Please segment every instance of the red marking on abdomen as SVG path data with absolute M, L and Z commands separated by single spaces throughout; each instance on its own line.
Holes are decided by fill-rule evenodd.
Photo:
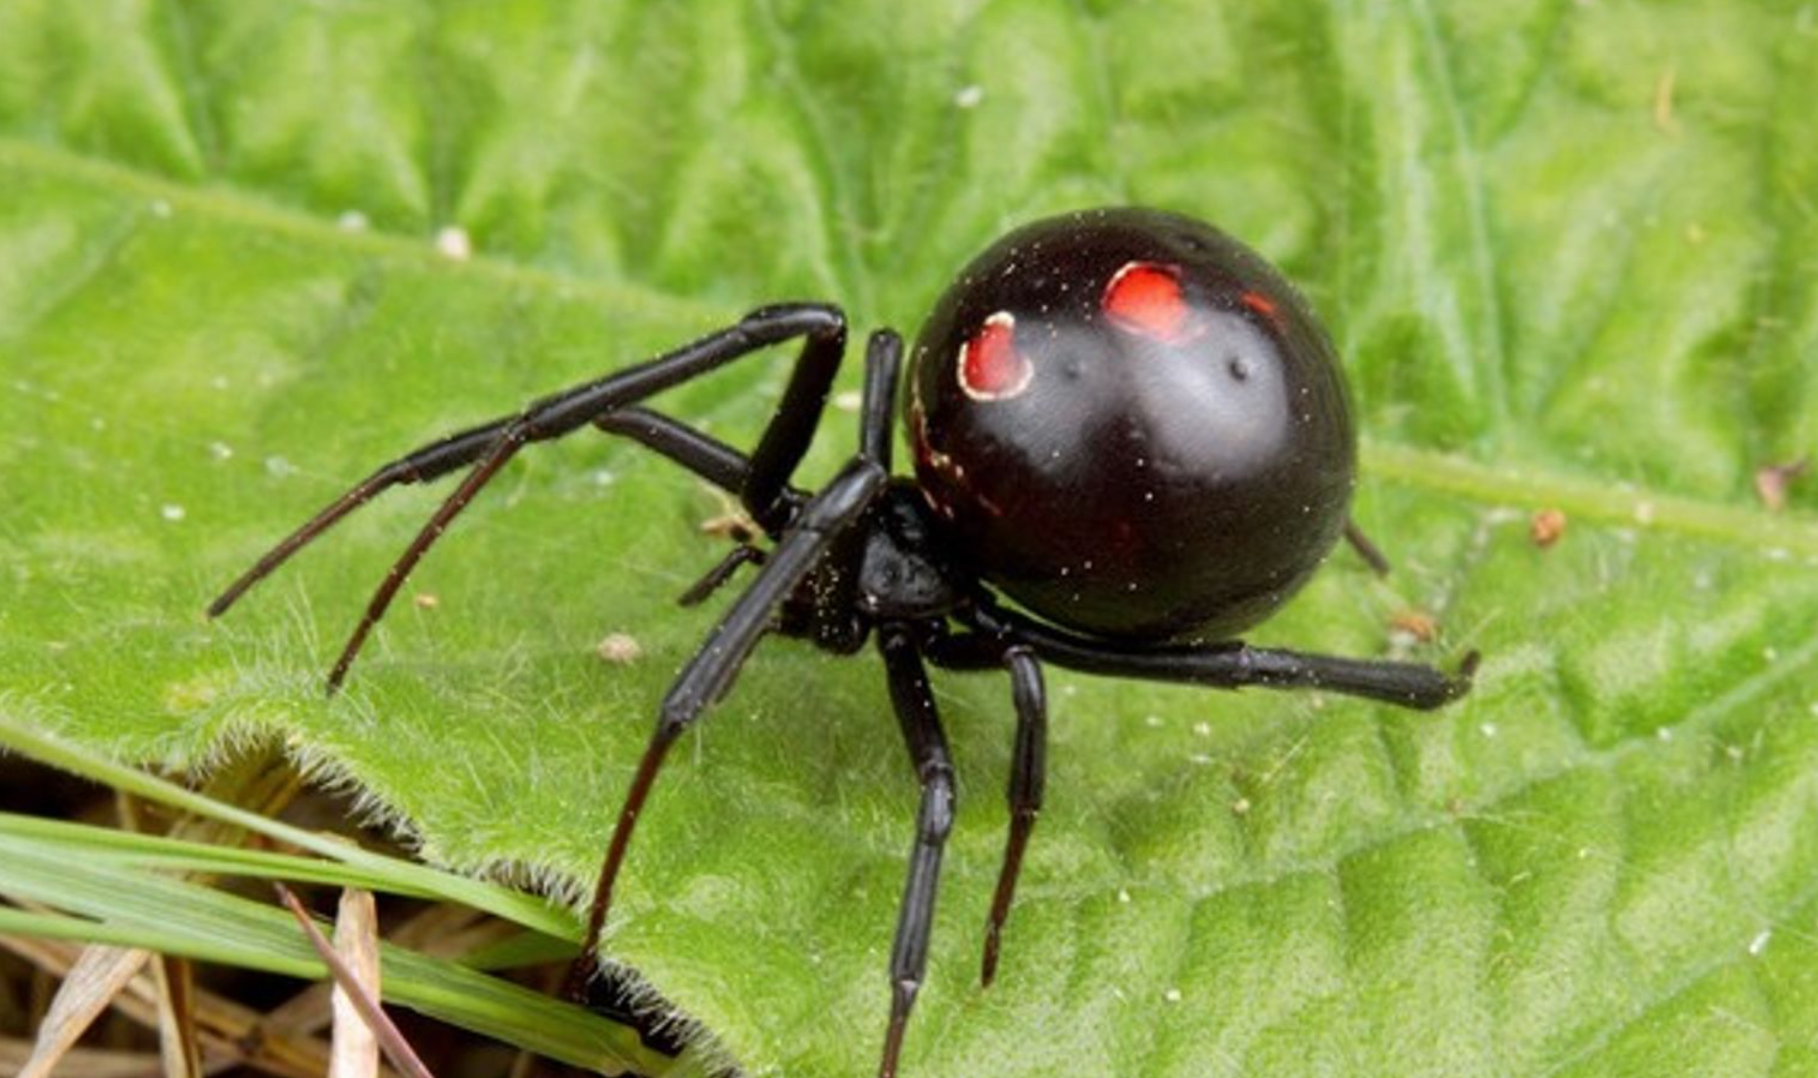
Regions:
M 1101 307 L 1111 320 L 1123 328 L 1170 343 L 1179 343 L 1196 335 L 1192 314 L 1180 287 L 1178 267 L 1141 261 L 1127 263 L 1109 280 L 1101 300 Z
M 1272 320 L 1277 317 L 1277 305 L 1263 293 L 1252 291 L 1245 291 L 1240 297 L 1240 302 L 1251 310 Z
M 1007 311 L 1000 311 L 988 317 L 976 333 L 961 347 L 958 358 L 958 381 L 968 396 L 976 400 L 1001 400 L 1017 396 L 1027 388 L 1033 373 L 1032 365 L 1016 346 L 1014 333 L 1015 317 Z

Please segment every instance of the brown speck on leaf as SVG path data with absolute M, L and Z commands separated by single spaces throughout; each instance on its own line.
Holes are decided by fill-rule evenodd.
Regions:
M 1675 70 L 1669 66 L 1661 74 L 1656 82 L 1653 106 L 1653 118 L 1656 128 L 1665 133 L 1671 135 L 1678 133 L 1679 126 L 1673 114 L 1673 101 L 1675 85 Z
M 1530 537 L 1534 544 L 1543 549 L 1550 547 L 1559 541 L 1566 529 L 1567 518 L 1563 511 L 1557 509 L 1549 508 L 1536 512 L 1530 521 Z
M 436 609 L 439 605 L 439 597 L 432 593 L 416 593 L 413 598 L 414 605 L 418 608 L 428 610 Z
M 705 487 L 719 504 L 719 513 L 701 522 L 700 529 L 703 534 L 728 539 L 736 543 L 747 544 L 763 533 L 740 504 L 718 488 Z
M 1766 465 L 1758 469 L 1753 476 L 1756 491 L 1763 504 L 1771 511 L 1778 512 L 1785 509 L 1789 485 L 1809 470 L 1810 462 L 1808 458 L 1801 458 L 1795 461 L 1774 465 Z
M 1392 632 L 1410 637 L 1414 642 L 1429 643 L 1437 636 L 1438 624 L 1434 617 L 1422 610 L 1410 608 L 1395 613 L 1390 619 L 1390 628 Z
M 626 633 L 614 632 L 605 636 L 596 647 L 596 654 L 602 661 L 615 665 L 629 665 L 641 659 L 643 654 L 641 646 L 635 638 Z

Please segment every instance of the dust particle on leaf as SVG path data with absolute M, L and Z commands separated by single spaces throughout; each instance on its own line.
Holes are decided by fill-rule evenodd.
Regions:
M 596 646 L 596 655 L 603 661 L 610 664 L 624 666 L 637 662 L 643 655 L 641 646 L 635 638 L 621 631 L 607 634 Z
M 171 713 L 182 714 L 192 712 L 207 706 L 216 701 L 221 689 L 221 678 L 214 673 L 210 672 L 188 679 L 167 684 L 162 695 L 164 705 Z

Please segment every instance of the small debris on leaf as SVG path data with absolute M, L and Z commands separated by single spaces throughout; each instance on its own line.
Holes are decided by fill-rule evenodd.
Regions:
M 413 598 L 414 605 L 420 609 L 431 610 L 439 607 L 439 596 L 433 593 L 416 593 Z
M 1754 485 L 1758 496 L 1766 508 L 1775 512 L 1784 511 L 1787 502 L 1788 489 L 1792 482 L 1804 475 L 1810 466 L 1809 458 L 1801 458 L 1791 462 L 1760 467 L 1754 474 Z
M 1536 512 L 1530 522 L 1530 537 L 1535 546 L 1545 549 L 1557 543 L 1564 534 L 1568 519 L 1562 510 L 1548 508 Z
M 464 228 L 450 225 L 443 228 L 436 234 L 435 247 L 440 254 L 453 261 L 463 262 L 471 259 L 473 251 L 471 238 Z
M 755 521 L 744 511 L 743 507 L 718 488 L 706 487 L 708 491 L 719 503 L 719 513 L 701 522 L 700 531 L 706 535 L 727 539 L 740 544 L 749 544 L 762 533 Z
M 1438 630 L 1437 620 L 1430 614 L 1419 609 L 1409 608 L 1395 613 L 1390 619 L 1390 629 L 1393 636 L 1406 638 L 1406 643 L 1429 643 L 1436 638 Z
M 1675 70 L 1669 66 L 1660 75 L 1656 82 L 1653 106 L 1653 120 L 1657 129 L 1669 135 L 1676 135 L 1680 129 L 1674 115 Z
M 627 633 L 615 632 L 607 634 L 596 646 L 596 654 L 601 660 L 610 664 L 624 666 L 637 662 L 643 655 L 642 647 L 636 639 Z

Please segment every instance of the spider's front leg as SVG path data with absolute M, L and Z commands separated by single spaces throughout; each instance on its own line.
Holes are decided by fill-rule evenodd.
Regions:
M 569 970 L 568 995 L 579 998 L 592 971 L 616 884 L 636 824 L 670 747 L 691 724 L 729 691 L 736 676 L 782 606 L 821 561 L 837 540 L 858 524 L 888 481 L 891 404 L 901 361 L 901 341 L 893 332 L 874 333 L 866 354 L 865 406 L 861 409 L 860 451 L 818 494 L 791 510 L 792 519 L 775 547 L 764 556 L 762 570 L 731 607 L 675 681 L 662 703 L 658 719 L 617 820 L 596 886 L 580 953 Z M 679 425 L 666 420 L 651 424 L 647 415 L 640 420 L 647 430 L 664 431 L 654 439 L 673 448 L 693 445 L 693 452 L 713 452 L 707 442 L 676 434 Z M 774 484 L 781 502 L 790 500 L 787 474 Z M 760 458 L 754 454 L 748 472 L 756 472 Z M 769 480 L 745 489 L 768 490 Z M 788 457 L 780 449 L 772 459 Z
M 888 478 L 876 464 L 857 457 L 802 510 L 796 522 L 770 554 L 762 571 L 711 632 L 706 642 L 678 676 L 661 705 L 658 723 L 644 752 L 620 813 L 600 872 L 581 949 L 569 972 L 567 994 L 578 999 L 591 972 L 618 876 L 636 823 L 670 747 L 712 704 L 724 696 L 780 606 L 806 578 L 835 539 L 859 520 Z
M 878 627 L 877 643 L 885 664 L 891 698 L 921 791 L 916 828 L 890 962 L 891 1006 L 878 1078 L 894 1078 L 908 1018 L 923 981 L 942 859 L 954 812 L 954 772 L 924 666 L 909 628 L 897 623 Z
M 561 437 L 590 424 L 610 426 L 602 421 L 616 411 L 769 346 L 799 337 L 805 339 L 779 413 L 738 478 L 749 510 L 767 527 L 779 526 L 796 507 L 787 488 L 788 475 L 805 452 L 844 348 L 846 322 L 838 309 L 826 305 L 790 304 L 759 309 L 735 324 L 663 356 L 539 400 L 517 415 L 480 425 L 425 446 L 387 464 L 341 496 L 264 555 L 208 607 L 211 617 L 224 613 L 245 592 L 337 522 L 392 486 L 430 481 L 466 465 L 473 466 L 391 568 L 347 642 L 328 679 L 330 692 L 338 687 L 362 645 L 417 562 L 473 498 L 527 444 Z M 728 458 L 703 437 L 670 455 L 686 464 L 695 463 L 709 479 L 728 477 Z

